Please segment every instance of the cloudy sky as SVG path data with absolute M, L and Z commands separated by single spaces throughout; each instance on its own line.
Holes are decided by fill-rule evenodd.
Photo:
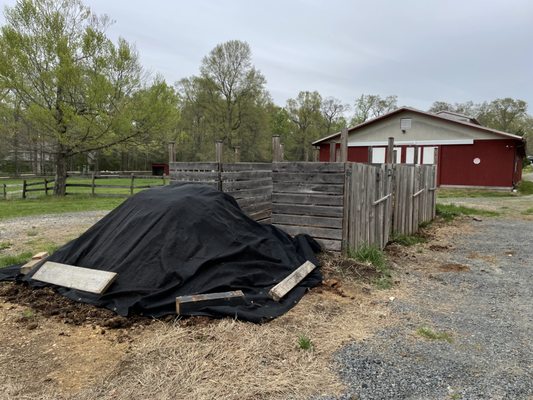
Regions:
M 317 90 L 324 96 L 334 96 L 349 104 L 361 94 L 398 95 L 400 104 L 426 109 L 436 100 L 454 102 L 490 100 L 501 97 L 521 98 L 531 103 L 530 114 L 533 110 L 533 2 L 529 0 L 376 0 L 372 1 L 328 0 L 180 0 L 85 0 L 86 4 L 99 14 L 107 14 L 116 22 L 107 33 L 114 38 L 121 36 L 137 45 L 144 66 L 153 73 L 160 73 L 171 83 L 197 73 L 202 59 L 216 44 L 233 39 L 247 41 L 252 48 L 254 65 L 267 77 L 267 86 L 275 102 L 282 105 L 303 90 Z M 2 0 L 4 4 L 13 5 L 15 0 Z

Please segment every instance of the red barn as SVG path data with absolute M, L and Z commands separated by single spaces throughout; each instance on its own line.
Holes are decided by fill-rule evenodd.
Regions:
M 420 164 L 437 164 L 439 186 L 464 186 L 502 188 L 511 189 L 520 181 L 522 172 L 522 159 L 525 155 L 525 141 L 519 136 L 481 126 L 477 120 L 463 115 L 450 112 L 429 113 L 410 108 L 404 107 L 387 114 L 365 122 L 349 129 L 348 134 L 348 161 L 368 163 L 370 156 L 373 163 L 384 163 L 386 159 L 388 137 L 393 137 L 395 141 L 394 156 L 395 162 L 411 164 L 416 160 Z M 315 141 L 313 145 L 320 147 L 319 161 L 330 161 L 330 143 L 336 143 L 337 150 L 335 158 L 339 160 L 340 132 Z

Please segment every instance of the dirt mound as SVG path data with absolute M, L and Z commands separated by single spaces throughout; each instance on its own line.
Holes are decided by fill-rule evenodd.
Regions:
M 38 312 L 46 317 L 52 317 L 61 321 L 66 324 L 77 325 L 96 325 L 111 329 L 128 328 L 134 325 L 147 325 L 153 322 L 151 318 L 139 316 L 135 316 L 127 318 L 118 316 L 114 312 L 107 309 L 96 307 L 88 304 L 76 302 L 56 293 L 50 288 L 46 287 L 40 288 L 31 288 L 24 284 L 19 284 L 8 282 L 2 282 L 0 285 L 0 296 L 7 301 L 28 307 Z

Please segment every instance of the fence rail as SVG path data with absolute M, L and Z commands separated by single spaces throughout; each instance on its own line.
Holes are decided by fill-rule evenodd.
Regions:
M 87 178 L 76 176 L 68 176 L 66 186 L 67 191 L 66 194 L 74 194 L 73 192 L 69 192 L 68 188 L 80 188 L 91 189 L 87 193 L 93 196 L 114 197 L 122 197 L 134 194 L 135 190 L 144 189 L 164 185 L 166 181 L 164 176 L 134 175 L 97 175 L 95 174 Z M 19 197 L 23 199 L 27 198 L 29 193 L 38 192 L 44 192 L 45 195 L 50 195 L 54 188 L 55 180 L 45 178 L 41 180 L 29 183 L 27 179 L 23 179 L 21 183 L 0 183 L 0 188 L 2 192 L 2 197 L 5 201 L 9 198 Z M 107 180 L 109 179 L 127 179 L 130 184 L 97 184 L 97 180 Z M 162 184 L 136 184 L 135 181 L 139 179 L 145 180 L 149 179 L 154 181 L 161 180 Z M 110 189 L 118 189 L 123 190 L 123 193 L 98 193 L 98 189 L 102 189 L 106 191 Z M 69 183 L 69 179 L 74 179 L 76 180 L 85 179 L 91 183 Z M 20 188 L 20 190 L 7 190 L 11 188 Z

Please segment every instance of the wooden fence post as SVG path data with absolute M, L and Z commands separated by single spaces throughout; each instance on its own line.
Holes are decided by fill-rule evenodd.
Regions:
M 348 129 L 344 128 L 341 132 L 340 154 L 340 162 L 344 163 L 348 161 Z
M 318 162 L 319 160 L 320 151 L 320 147 L 316 146 L 314 147 L 313 156 L 313 160 L 314 162 Z
M 216 162 L 220 164 L 223 162 L 223 142 L 222 140 L 218 140 L 217 142 L 216 140 Z
M 415 145 L 414 148 L 414 153 L 413 164 L 416 165 L 418 164 L 419 160 L 419 149 L 418 145 Z
M 330 143 L 329 162 L 335 162 L 336 148 L 336 143 L 334 142 L 332 142 Z
M 235 146 L 234 151 L 234 161 L 235 163 L 239 163 L 240 161 L 240 146 Z
M 216 159 L 218 172 L 217 177 L 217 189 L 222 192 L 222 174 L 223 152 L 223 141 L 219 139 L 216 143 Z
M 371 146 L 369 146 L 368 149 L 368 163 L 369 165 L 372 164 L 373 147 Z
M 388 140 L 387 154 L 386 159 L 386 163 L 388 164 L 392 164 L 394 159 L 394 137 L 389 137 Z
M 170 141 L 168 144 L 169 158 L 169 162 L 175 162 L 176 160 L 175 143 L 174 141 Z
M 45 195 L 48 196 L 48 181 L 45 177 L 44 179 L 44 187 Z
M 280 148 L 279 146 L 280 152 L 280 160 L 282 163 L 285 159 L 284 154 L 284 144 L 282 143 L 280 143 Z
M 27 185 L 27 181 L 25 180 L 23 180 L 22 193 L 22 198 L 25 199 L 26 199 L 26 193 Z
M 132 196 L 134 192 L 134 182 L 135 176 L 132 172 L 131 176 L 130 191 L 130 196 Z
M 5 184 L 3 184 L 3 197 L 5 201 L 7 198 L 7 185 Z
M 91 195 L 94 196 L 95 196 L 95 172 L 92 173 L 91 184 Z
M 278 135 L 273 135 L 272 138 L 272 158 L 273 162 L 279 162 L 281 161 L 280 140 L 280 136 Z

